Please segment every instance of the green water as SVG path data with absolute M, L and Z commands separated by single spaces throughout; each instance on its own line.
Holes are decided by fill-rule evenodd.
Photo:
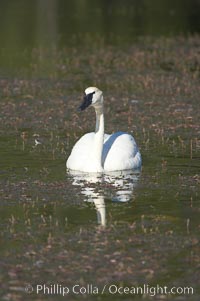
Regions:
M 2 1 L 0 5 L 0 41 L 0 244 L 0 276 L 1 300 L 105 300 L 199 300 L 199 274 L 200 250 L 199 246 L 200 178 L 199 106 L 200 84 L 200 49 L 198 1 L 157 1 L 150 7 L 148 1 L 72 1 L 53 1 L 21 1 Z M 82 100 L 84 89 L 92 84 L 104 90 L 106 132 L 127 131 L 134 135 L 142 154 L 143 164 L 141 172 L 107 174 L 102 176 L 71 174 L 66 171 L 66 161 L 75 142 L 85 133 L 94 130 L 95 116 L 91 108 L 80 114 L 76 110 Z M 161 288 L 154 297 L 153 290 L 156 286 L 173 288 L 193 287 L 193 294 L 162 294 Z M 151 293 L 133 294 L 133 287 L 145 287 L 152 287 Z M 45 284 L 48 289 L 37 292 L 37 286 Z M 63 286 L 70 291 L 63 297 L 61 293 Z M 58 285 L 59 291 L 53 291 L 53 285 Z M 121 288 L 114 294 L 115 286 Z

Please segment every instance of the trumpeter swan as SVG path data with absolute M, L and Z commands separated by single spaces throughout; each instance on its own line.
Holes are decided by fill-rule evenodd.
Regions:
M 66 164 L 67 169 L 85 172 L 105 172 L 138 169 L 141 167 L 142 159 L 136 143 L 134 139 L 130 134 L 123 132 L 119 132 L 109 135 L 104 133 L 104 119 L 103 96 L 102 91 L 95 87 L 90 87 L 85 90 L 84 102 L 80 105 L 79 110 L 81 111 L 85 110 L 90 105 L 94 107 L 96 114 L 96 125 L 95 132 L 88 133 L 81 137 L 74 146 Z

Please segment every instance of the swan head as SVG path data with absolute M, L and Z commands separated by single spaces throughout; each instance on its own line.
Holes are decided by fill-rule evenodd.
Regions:
M 103 106 L 103 95 L 102 91 L 95 87 L 88 87 L 85 91 L 84 99 L 82 103 L 77 110 L 82 111 L 84 110 L 91 105 L 96 109 L 102 108 Z

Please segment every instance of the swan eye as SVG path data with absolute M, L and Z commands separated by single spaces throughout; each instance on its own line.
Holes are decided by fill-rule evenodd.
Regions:
M 96 91 L 92 92 L 88 94 L 87 95 L 87 96 L 92 98 L 94 96 L 92 95 L 96 93 L 94 92 Z
M 85 109 L 90 105 L 92 104 L 92 102 L 93 94 L 96 92 L 94 92 L 87 94 L 85 93 L 83 102 L 78 109 L 79 111 L 83 111 Z
M 91 104 L 92 102 L 93 96 L 95 93 L 95 91 L 88 94 L 85 94 L 84 99 L 85 100 Z

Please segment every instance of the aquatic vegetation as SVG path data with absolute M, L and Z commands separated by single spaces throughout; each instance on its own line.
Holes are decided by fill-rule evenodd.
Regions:
M 35 286 L 40 281 L 51 283 L 65 283 L 71 287 L 76 281 L 84 286 L 98 278 L 98 286 L 113 282 L 130 286 L 146 283 L 158 283 L 171 286 L 175 283 L 180 287 L 184 283 L 195 288 L 195 293 L 189 300 L 198 300 L 199 288 L 199 212 L 200 208 L 199 197 L 199 160 L 200 142 L 199 138 L 200 126 L 199 122 L 200 68 L 200 36 L 194 36 L 171 38 L 147 38 L 139 39 L 132 44 L 121 46 L 107 45 L 102 41 L 98 41 L 91 47 L 69 47 L 57 49 L 33 49 L 29 54 L 30 62 L 7 73 L 2 69 L 6 77 L 0 77 L 0 133 L 1 151 L 0 191 L 1 197 L 0 212 L 2 273 L 1 280 L 1 300 L 24 300 L 24 288 L 27 283 Z M 143 164 L 142 172 L 135 182 L 120 175 L 115 180 L 114 184 L 107 179 L 100 179 L 96 182 L 89 179 L 77 179 L 70 174 L 66 174 L 65 163 L 72 147 L 79 137 L 88 132 L 95 121 L 88 111 L 80 118 L 76 109 L 82 98 L 82 92 L 86 86 L 93 84 L 103 89 L 107 102 L 105 109 L 106 121 L 106 128 L 108 132 L 121 130 L 133 133 L 142 150 Z M 106 227 L 97 223 L 97 206 L 90 200 L 100 197 L 106 213 Z M 122 202 L 124 191 L 121 187 L 125 187 L 127 201 Z M 39 300 L 35 293 L 28 295 L 33 300 Z M 182 300 L 188 300 L 188 296 L 182 296 Z M 93 300 L 93 296 L 87 296 L 89 300 Z

